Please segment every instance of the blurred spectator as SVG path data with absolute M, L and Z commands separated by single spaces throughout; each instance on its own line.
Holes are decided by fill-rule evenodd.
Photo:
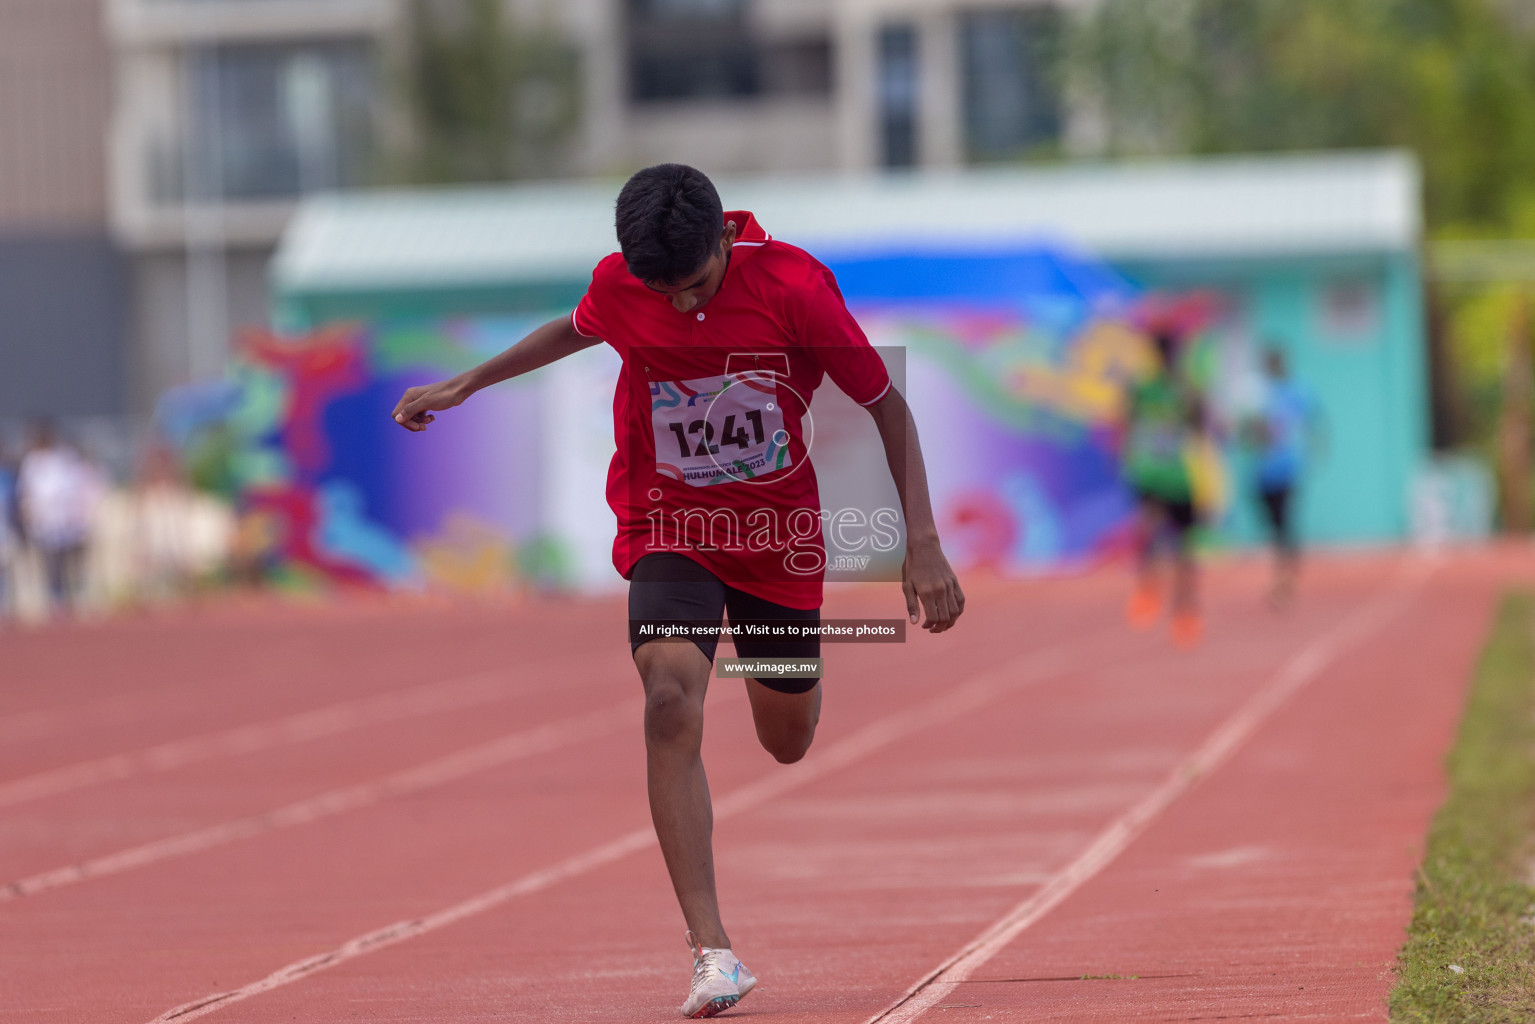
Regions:
M 103 611 L 143 602 L 187 598 L 208 585 L 230 580 L 236 553 L 237 525 L 232 497 L 206 491 L 188 480 L 200 468 L 186 463 L 200 456 L 203 474 L 229 460 L 226 452 L 201 449 L 189 456 L 165 444 L 145 450 L 133 485 L 121 486 L 77 447 L 62 440 L 53 424 L 38 423 L 18 464 L 0 441 L 0 617 L 40 622 L 55 614 Z M 215 473 L 214 485 L 229 482 Z
M 139 586 L 137 563 L 138 529 L 134 495 L 129 489 L 113 486 L 104 490 L 94 507 L 84 567 L 84 601 L 91 609 L 105 611 L 137 599 Z
M 16 470 L 8 446 L 0 441 L 0 621 L 10 614 L 13 604 L 14 580 L 20 545 L 20 533 L 17 525 Z
M 231 504 L 217 496 L 189 486 L 175 457 L 168 450 L 152 450 L 146 458 L 134 505 L 137 534 L 137 592 L 146 597 L 174 597 L 187 595 L 201 582 L 228 565 L 234 540 L 235 522 Z
M 84 562 L 95 511 L 105 489 L 104 476 L 75 449 L 59 440 L 51 424 L 41 423 L 34 428 L 31 446 L 20 462 L 16 485 L 22 531 L 26 542 L 41 558 L 50 610 L 72 611 L 78 608 L 83 592 Z

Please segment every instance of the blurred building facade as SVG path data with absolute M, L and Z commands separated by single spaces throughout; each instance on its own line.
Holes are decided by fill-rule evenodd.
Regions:
M 383 156 L 408 126 L 398 71 L 411 0 L 0 0 L 0 300 L 7 310 L 0 379 L 10 409 L 25 413 L 143 417 L 167 387 L 220 374 L 235 330 L 267 318 L 267 262 L 297 201 L 308 193 L 365 187 L 390 178 Z M 1087 134 L 1045 68 L 1074 0 L 504 0 L 510 27 L 562 40 L 578 55 L 579 118 L 546 166 L 556 175 L 617 177 L 657 160 L 681 160 L 724 174 L 766 174 L 959 166 L 1075 147 Z M 420 0 L 450 15 L 464 0 Z
M 392 0 L 105 0 L 104 23 L 113 54 L 113 112 L 110 130 L 110 193 L 113 230 L 133 264 L 134 309 L 131 407 L 144 413 L 167 387 L 222 374 L 233 331 L 266 321 L 265 263 L 298 198 L 307 193 L 367 184 L 379 120 L 386 115 L 379 56 L 397 17 Z
M 24 415 L 111 416 L 123 413 L 128 398 L 119 384 L 128 370 L 129 266 L 110 232 L 106 148 L 111 105 L 110 52 L 100 27 L 100 0 L 5 0 L 0 3 L 0 409 Z
M 692 161 L 731 173 L 953 167 L 1073 148 L 1090 137 L 1089 118 L 1073 109 L 1048 64 L 1062 43 L 1067 17 L 1081 0 L 587 0 L 620 20 L 621 30 L 593 37 L 599 65 L 622 70 L 617 83 L 590 77 L 594 161 L 644 165 L 665 158 Z

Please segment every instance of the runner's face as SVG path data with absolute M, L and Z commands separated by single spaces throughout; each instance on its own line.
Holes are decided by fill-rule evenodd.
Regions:
M 680 313 L 689 313 L 705 305 L 718 291 L 724 279 L 730 251 L 736 236 L 735 222 L 727 222 L 722 234 L 720 247 L 712 254 L 698 270 L 675 283 L 645 281 L 646 287 L 655 292 L 667 296 L 674 308 Z

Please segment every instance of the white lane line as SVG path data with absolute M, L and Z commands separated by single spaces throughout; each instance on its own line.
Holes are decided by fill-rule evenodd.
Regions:
M 881 718 L 793 766 L 782 768 L 713 802 L 716 822 L 746 811 L 787 792 L 806 785 L 874 753 L 899 740 L 957 718 L 1023 688 L 1081 666 L 1080 653 L 1101 653 L 1108 639 L 1123 632 L 1117 629 L 1085 639 L 1062 643 L 1013 660 L 915 707 Z M 233 990 L 208 995 L 163 1013 L 152 1024 L 189 1021 L 375 951 L 409 940 L 493 909 L 517 897 L 542 890 L 614 862 L 655 843 L 653 829 L 645 827 L 422 918 L 393 924 L 347 941 L 333 950 L 292 963 L 261 979 Z
M 51 707 L 16 713 L 0 719 L 0 745 L 48 738 L 68 730 L 71 726 L 78 728 L 85 719 L 92 725 L 131 721 L 145 713 L 142 695 L 136 696 L 123 694 L 94 702 L 84 708 L 70 709 Z
M 1432 570 L 1432 563 L 1414 560 L 1388 582 L 1384 592 L 1305 645 L 1282 664 L 1271 679 L 1229 717 L 1189 757 L 1178 765 L 1160 786 L 1107 826 L 1079 856 L 1054 875 L 1040 888 L 903 993 L 892 1005 L 868 1020 L 865 1024 L 910 1024 L 953 993 L 954 989 L 1024 932 L 1107 866 L 1198 780 L 1218 768 L 1286 701 L 1318 676 L 1348 646 L 1374 632 L 1411 603 Z
M 277 719 L 171 741 L 138 751 L 98 758 L 0 783 L 0 808 L 104 783 L 118 781 L 144 774 L 167 771 L 216 758 L 238 756 L 331 737 L 372 726 L 478 706 L 511 698 L 520 691 L 509 683 L 510 671 L 496 671 L 448 681 L 426 684 L 376 696 L 350 700 Z
M 636 723 L 642 711 L 638 701 L 626 701 L 603 709 L 511 734 L 369 782 L 337 789 L 261 814 L 192 831 L 72 865 L 33 875 L 0 888 L 0 903 L 216 847 L 283 828 L 294 827 L 424 790 L 512 761 L 544 753 Z

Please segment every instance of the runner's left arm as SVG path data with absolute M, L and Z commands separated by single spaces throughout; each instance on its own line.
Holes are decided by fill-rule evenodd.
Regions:
M 903 589 L 912 623 L 917 622 L 919 606 L 927 615 L 921 627 L 935 634 L 951 628 L 965 607 L 965 598 L 956 575 L 942 552 L 930 498 L 925 467 L 914 419 L 902 394 L 891 386 L 881 398 L 867 406 L 879 430 L 889 467 L 901 502 L 907 526 L 907 550 L 903 568 Z
M 394 409 L 393 419 L 408 430 L 423 431 L 435 418 L 431 413 L 456 407 L 477 391 L 496 383 L 530 372 L 600 342 L 599 338 L 586 336 L 577 331 L 570 317 L 561 317 L 537 328 L 511 347 L 474 368 L 447 380 L 408 389 Z

